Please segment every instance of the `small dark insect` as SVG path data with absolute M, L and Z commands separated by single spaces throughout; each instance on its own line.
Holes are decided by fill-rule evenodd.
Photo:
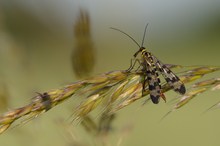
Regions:
M 137 45 L 138 45 L 139 49 L 134 55 L 135 59 L 140 52 L 142 57 L 141 60 L 137 59 L 136 59 L 134 64 L 131 64 L 131 67 L 127 70 L 129 71 L 133 68 L 136 62 L 139 62 L 141 67 L 142 67 L 142 72 L 144 73 L 143 90 L 143 91 L 146 90 L 146 83 L 148 84 L 148 88 L 150 92 L 150 97 L 153 103 L 155 104 L 159 103 L 160 96 L 165 102 L 166 100 L 165 95 L 162 93 L 159 76 L 159 72 L 164 77 L 166 81 L 172 89 L 180 94 L 185 94 L 186 90 L 184 85 L 182 81 L 180 80 L 178 76 L 177 76 L 164 64 L 154 56 L 154 55 L 147 51 L 145 47 L 143 47 L 146 31 L 148 24 L 147 24 L 145 28 L 144 34 L 141 47 L 130 35 L 116 28 L 112 28 L 110 29 L 116 30 L 124 34 L 134 41 Z
M 44 106 L 47 112 L 49 109 L 51 109 L 51 104 L 52 104 L 51 100 L 50 95 L 46 92 L 42 94 L 37 92 L 37 93 L 40 97 L 41 98 L 41 102 Z

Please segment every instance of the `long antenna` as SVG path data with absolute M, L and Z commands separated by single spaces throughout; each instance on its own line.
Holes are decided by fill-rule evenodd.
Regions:
M 141 47 L 143 47 L 143 45 L 145 38 L 147 27 L 149 23 L 147 23 L 145 27 L 143 38 L 142 42 Z
M 140 48 L 142 47 L 137 43 L 138 42 L 129 35 L 121 30 L 116 28 L 111 27 L 109 28 L 120 32 L 124 34 L 129 37 L 129 38 L 133 40 L 133 43 L 134 41 L 136 45 Z M 146 29 L 146 28 L 145 27 L 145 29 Z M 143 43 L 143 42 L 142 41 L 142 43 Z

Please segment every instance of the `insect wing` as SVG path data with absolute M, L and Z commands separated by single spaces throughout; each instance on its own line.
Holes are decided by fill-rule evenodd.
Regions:
M 145 79 L 145 83 L 147 81 L 150 93 L 150 97 L 153 103 L 155 104 L 159 103 L 159 100 L 161 96 L 164 100 L 164 96 L 165 97 L 161 91 L 160 79 L 158 78 L 158 74 L 157 72 L 154 64 L 150 64 L 146 62 L 145 64 L 146 66 L 146 73 L 147 79 Z
M 161 62 L 154 56 L 152 56 L 153 59 L 157 68 L 161 73 L 165 79 L 166 81 L 174 90 L 175 91 L 181 94 L 185 94 L 186 90 L 185 87 L 183 83 L 179 78 L 179 77 L 174 74 L 168 67 Z

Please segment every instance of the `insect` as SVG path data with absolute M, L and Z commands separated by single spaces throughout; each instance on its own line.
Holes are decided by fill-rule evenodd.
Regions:
M 146 31 L 148 24 L 145 27 L 142 43 L 141 47 L 131 36 L 124 32 L 119 29 L 110 27 L 112 28 L 111 29 L 118 31 L 124 34 L 134 41 L 136 45 L 137 44 L 139 48 L 139 50 L 134 54 L 134 58 L 136 59 L 136 62 L 140 62 L 139 63 L 142 68 L 142 72 L 144 73 L 143 90 L 143 91 L 146 90 L 147 87 L 146 87 L 148 84 L 148 88 L 150 92 L 150 97 L 152 101 L 154 104 L 158 104 L 159 102 L 160 96 L 165 102 L 166 100 L 165 96 L 162 92 L 161 87 L 161 82 L 159 77 L 159 73 L 162 74 L 162 75 L 168 84 L 172 89 L 180 94 L 185 94 L 186 90 L 184 85 L 182 81 L 180 80 L 178 76 L 173 73 L 169 68 L 158 59 L 150 52 L 147 51 L 147 50 L 143 45 L 145 37 Z M 141 60 L 135 58 L 137 57 L 137 56 L 140 52 L 141 54 Z M 135 64 L 134 62 L 133 66 L 131 63 L 131 67 L 127 70 L 132 70 Z
M 50 96 L 47 92 L 43 93 L 43 94 L 36 92 L 39 96 L 42 103 L 46 111 L 49 111 L 47 110 L 51 109 L 51 108 L 52 104 L 51 106 L 52 102 Z

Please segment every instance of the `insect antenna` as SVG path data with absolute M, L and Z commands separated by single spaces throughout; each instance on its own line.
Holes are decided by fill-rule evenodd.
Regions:
M 120 32 L 124 34 L 130 38 L 132 41 L 133 39 L 134 44 L 135 43 L 140 49 L 141 47 L 134 38 L 133 38 L 128 34 L 119 29 L 111 27 L 109 28 Z
M 144 43 L 146 32 L 147 28 L 149 23 L 147 23 L 145 27 L 144 33 L 141 46 L 142 48 Z

